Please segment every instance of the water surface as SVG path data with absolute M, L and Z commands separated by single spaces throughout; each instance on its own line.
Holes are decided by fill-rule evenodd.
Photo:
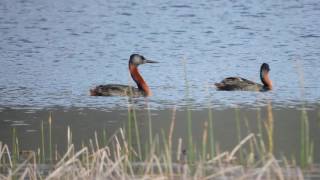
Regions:
M 316 102 L 320 101 L 320 83 L 317 79 L 320 75 L 320 40 L 319 28 L 320 4 L 317 0 L 299 1 L 222 1 L 176 1 L 172 2 L 158 1 L 118 1 L 86 0 L 69 1 L 2 0 L 0 4 L 0 57 L 1 61 L 0 74 L 0 106 L 23 106 L 36 107 L 61 106 L 118 108 L 127 106 L 127 98 L 100 98 L 88 96 L 88 89 L 96 85 L 109 83 L 134 84 L 128 74 L 127 64 L 130 53 L 142 53 L 145 57 L 162 62 L 155 65 L 141 65 L 141 72 L 153 91 L 154 96 L 148 100 L 153 108 L 166 108 L 172 105 L 182 106 L 186 105 L 186 85 L 194 107 L 201 108 L 210 101 L 214 107 L 241 105 L 264 105 L 267 99 L 280 106 L 295 105 L 301 101 Z M 266 93 L 238 92 L 218 92 L 212 87 L 213 83 L 219 81 L 228 76 L 241 76 L 259 82 L 259 69 L 262 62 L 270 63 L 271 77 L 274 83 L 274 91 Z

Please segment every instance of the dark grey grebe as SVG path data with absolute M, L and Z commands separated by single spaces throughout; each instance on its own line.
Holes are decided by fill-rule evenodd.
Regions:
M 226 78 L 219 83 L 215 83 L 215 87 L 216 86 L 218 90 L 222 90 L 231 91 L 235 90 L 250 91 L 265 91 L 272 90 L 272 82 L 269 77 L 269 73 L 270 69 L 268 64 L 267 63 L 263 63 L 261 66 L 260 71 L 260 78 L 263 84 L 259 84 L 249 80 L 239 77 L 230 77 Z
M 149 87 L 140 74 L 138 70 L 138 66 L 142 64 L 149 63 L 158 63 L 155 61 L 145 59 L 142 55 L 137 54 L 133 54 L 130 56 L 129 63 L 129 70 L 132 78 L 135 82 L 137 84 L 138 88 L 131 86 L 115 84 L 99 85 L 92 89 L 90 89 L 90 95 L 93 96 L 130 96 L 134 97 L 143 96 L 149 96 L 153 95 Z

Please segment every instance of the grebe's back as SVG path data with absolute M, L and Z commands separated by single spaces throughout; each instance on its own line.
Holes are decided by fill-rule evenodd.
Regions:
M 90 89 L 90 95 L 93 96 L 128 96 L 133 97 L 146 96 L 146 93 L 143 91 L 139 90 L 139 89 L 132 86 L 117 84 L 108 84 L 106 85 L 99 85 L 92 89 Z
M 215 86 L 219 89 L 217 90 L 235 91 L 260 91 L 263 89 L 263 85 L 259 84 L 241 77 L 229 77 L 227 78 L 226 78 L 219 83 L 215 83 Z

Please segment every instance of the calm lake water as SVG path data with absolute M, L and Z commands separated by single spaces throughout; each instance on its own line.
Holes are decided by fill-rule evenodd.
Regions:
M 152 108 L 163 108 L 173 105 L 182 106 L 186 104 L 186 76 L 193 106 L 202 108 L 210 101 L 214 106 L 251 105 L 264 104 L 266 99 L 284 106 L 293 105 L 300 101 L 316 102 L 320 101 L 320 59 L 320 20 L 320 2 L 316 0 L 300 1 L 222 1 L 168 1 L 139 1 L 134 3 L 130 1 L 74 0 L 41 1 L 29 0 L 1 0 L 0 5 L 0 56 L 1 60 L 0 75 L 0 102 L 2 106 L 26 106 L 33 107 L 62 106 L 117 108 L 127 106 L 127 98 L 100 98 L 88 96 L 88 91 L 92 86 L 109 83 L 134 84 L 128 74 L 128 59 L 131 53 L 142 53 L 145 57 L 162 62 L 156 65 L 145 65 L 140 68 L 142 74 L 152 89 L 155 96 L 149 99 Z M 271 77 L 275 87 L 274 91 L 266 93 L 238 92 L 218 92 L 212 87 L 213 83 L 221 80 L 227 76 L 241 76 L 259 82 L 259 69 L 262 62 L 270 63 Z
M 171 110 L 174 105 L 184 114 L 187 105 L 194 110 L 194 119 L 201 121 L 206 120 L 209 105 L 220 115 L 217 119 L 218 136 L 226 148 L 237 144 L 237 137 L 232 135 L 235 131 L 234 116 L 230 117 L 235 106 L 243 108 L 243 112 L 250 111 L 244 117 L 253 115 L 257 106 L 264 108 L 268 102 L 272 102 L 274 109 L 279 112 L 280 125 L 276 127 L 277 149 L 279 153 L 294 154 L 293 150 L 298 150 L 300 107 L 304 104 L 308 107 L 312 126 L 310 138 L 314 140 L 316 152 L 320 147 L 319 137 L 320 67 L 320 0 L 295 1 L 261 0 L 227 1 L 223 0 L 207 1 L 136 1 L 72 0 L 39 1 L 33 0 L 0 0 L 0 7 L 0 140 L 11 143 L 11 127 L 17 127 L 19 133 L 27 143 L 26 147 L 32 146 L 36 147 L 35 137 L 39 137 L 39 128 L 41 120 L 47 120 L 48 111 L 53 111 L 57 118 L 55 129 L 57 139 L 65 133 L 67 125 L 71 125 L 78 136 L 92 137 L 93 131 L 100 128 L 118 129 L 127 118 L 128 97 L 89 97 L 89 89 L 96 85 L 111 83 L 128 84 L 135 85 L 128 74 L 128 57 L 134 52 L 161 63 L 140 66 L 140 71 L 155 95 L 149 98 L 135 98 L 133 102 L 143 110 L 146 105 L 153 111 L 156 131 L 168 125 L 171 119 Z M 274 84 L 274 90 L 266 93 L 250 92 L 231 92 L 217 91 L 212 85 L 228 76 L 239 76 L 259 82 L 259 69 L 262 62 L 268 63 L 271 68 L 270 76 Z M 177 117 L 181 127 L 186 126 L 185 117 L 182 115 Z M 204 124 L 194 121 L 196 132 L 197 128 Z M 320 158 L 317 154 L 316 160 L 320 163 Z M 254 122 L 249 122 L 252 126 L 256 127 Z M 143 120 L 140 125 L 144 128 Z

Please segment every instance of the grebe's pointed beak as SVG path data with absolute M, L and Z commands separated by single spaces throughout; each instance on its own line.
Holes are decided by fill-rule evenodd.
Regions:
M 159 63 L 159 62 L 151 60 L 144 60 L 144 63 Z

